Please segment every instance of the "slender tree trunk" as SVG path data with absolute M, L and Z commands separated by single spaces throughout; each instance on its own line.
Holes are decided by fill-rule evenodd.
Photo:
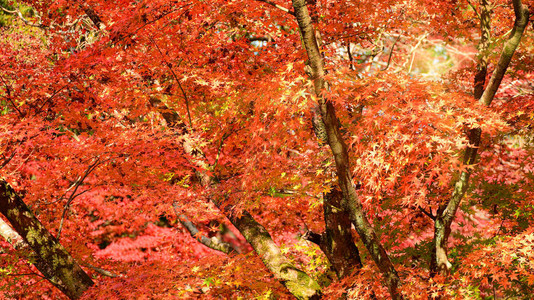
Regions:
M 486 88 L 483 88 L 487 71 L 487 52 L 490 29 L 491 8 L 486 0 L 482 0 L 481 5 L 481 40 L 479 44 L 479 52 L 477 68 L 474 85 L 474 97 L 482 104 L 486 106 L 490 105 L 498 89 L 515 51 L 520 42 L 529 19 L 529 12 L 527 7 L 521 4 L 521 0 L 513 0 L 513 4 L 515 16 L 515 20 L 513 29 L 503 49 L 496 68 Z M 444 203 L 439 207 L 435 217 L 434 234 L 430 265 L 430 271 L 432 275 L 439 273 L 447 274 L 452 265 L 448 260 L 447 249 L 447 243 L 451 230 L 451 225 L 457 210 L 469 185 L 469 178 L 472 171 L 470 169 L 461 172 L 459 178 L 455 184 L 452 196 L 449 201 Z M 477 156 L 477 151 L 480 144 L 481 132 L 480 128 L 472 128 L 468 134 L 468 138 L 470 145 L 466 150 L 464 158 L 464 165 L 470 165 L 474 164 Z
M 474 82 L 474 99 L 479 100 L 483 93 L 487 74 L 487 70 L 489 51 L 489 41 L 491 34 L 491 13 L 492 13 L 490 5 L 487 0 L 481 0 L 480 11 L 480 23 L 481 37 L 478 45 L 477 62 L 477 71 L 475 75 Z
M 343 195 L 339 188 L 334 186 L 330 192 L 323 195 L 323 209 L 325 224 L 325 231 L 322 235 L 317 235 L 315 241 L 326 256 L 336 273 L 340 279 L 350 274 L 355 269 L 360 269 L 362 266 L 359 250 L 354 243 L 351 231 L 351 222 L 348 212 L 343 206 Z M 317 105 L 312 112 L 312 125 L 316 136 L 323 145 L 328 143 L 327 131 L 322 118 L 320 109 Z M 306 0 L 306 4 L 309 9 L 312 27 L 319 23 L 319 18 L 317 10 L 317 0 Z M 315 29 L 315 33 L 316 42 L 319 49 L 322 42 L 319 31 Z
M 351 221 L 355 226 L 360 237 L 385 279 L 392 299 L 400 299 L 401 296 L 398 290 L 400 280 L 394 267 L 389 257 L 364 213 L 361 202 L 357 195 L 350 170 L 350 164 L 347 147 L 342 138 L 339 127 L 339 123 L 335 114 L 335 110 L 331 102 L 324 99 L 323 95 L 323 91 L 325 87 L 324 76 L 325 74 L 323 62 L 319 49 L 315 34 L 305 0 L 293 0 L 294 12 L 299 26 L 303 44 L 307 52 L 308 56 L 309 66 L 311 70 L 311 78 L 314 84 L 315 93 L 318 99 L 322 118 L 327 132 L 328 143 L 332 151 L 335 160 L 338 179 L 338 183 L 341 189 L 343 196 L 343 206 L 349 213 Z
M 33 214 L 22 200 L 6 181 L 0 180 L 0 211 L 7 219 L 11 224 L 13 228 L 34 253 L 37 259 L 36 266 L 50 282 L 71 299 L 76 299 L 80 297 L 84 291 L 94 284 L 91 278 L 85 273 L 68 252 L 48 231 Z

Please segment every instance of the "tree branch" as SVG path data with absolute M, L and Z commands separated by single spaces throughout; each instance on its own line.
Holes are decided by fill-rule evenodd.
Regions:
M 421 207 L 418 207 L 420 211 L 424 213 L 426 215 L 433 220 L 437 219 L 436 218 L 436 216 L 435 216 L 429 212 L 425 210 Z
M 479 19 L 481 19 L 481 16 L 480 15 L 474 6 L 470 1 L 471 0 L 467 0 L 468 5 L 471 7 Z
M 120 274 L 118 275 L 106 270 L 95 266 L 88 263 L 82 262 L 81 264 L 86 267 L 87 267 L 104 276 L 110 277 L 113 278 L 119 277 L 123 277 L 125 275 Z
M 214 237 L 211 239 L 205 236 L 200 234 L 198 228 L 183 214 L 179 213 L 179 205 L 175 202 L 172 206 L 177 216 L 179 221 L 189 232 L 192 237 L 209 248 L 222 252 L 226 254 L 236 253 L 237 251 L 232 246 L 232 245 Z
M 434 226 L 433 250 L 431 255 L 430 268 L 431 274 L 435 275 L 439 272 L 446 274 L 453 265 L 448 261 L 447 248 L 447 241 L 451 231 L 451 225 L 458 208 L 469 186 L 469 180 L 472 170 L 468 169 L 461 172 L 459 178 L 455 183 L 453 193 L 449 201 L 441 205 L 437 210 Z M 486 106 L 490 105 L 500 85 L 514 53 L 521 39 L 529 19 L 529 12 L 527 7 L 521 4 L 521 0 L 513 0 L 514 13 L 516 17 L 512 31 L 503 49 L 496 68 L 486 88 L 480 97 L 479 102 Z M 479 47 L 479 63 L 477 67 L 479 69 L 475 78 L 474 94 L 475 99 L 480 96 L 480 92 L 485 81 L 486 45 L 490 29 L 489 17 L 490 11 L 488 2 L 484 0 L 481 10 L 481 41 Z M 475 163 L 476 158 L 481 136 L 481 128 L 471 128 L 468 133 L 468 139 L 470 144 L 465 151 L 464 160 L 464 165 L 468 166 Z
M 524 6 L 520 0 L 512 0 L 513 4 L 515 16 L 515 20 L 513 29 L 508 39 L 503 48 L 499 61 L 485 90 L 479 101 L 488 107 L 490 105 L 500 85 L 514 53 L 521 40 L 524 31 L 529 21 L 529 12 L 528 7 Z
M 163 53 L 152 37 L 148 37 L 152 43 L 157 49 L 161 56 L 165 64 L 168 68 L 172 74 L 182 93 L 185 101 L 187 113 L 188 115 L 189 126 L 191 130 L 193 129 L 192 122 L 189 105 L 189 101 L 187 95 L 182 87 L 182 86 L 173 69 L 172 70 L 172 65 L 166 60 Z M 180 65 L 181 61 L 177 64 Z
M 256 1 L 263 2 L 272 6 L 276 8 L 289 14 L 294 16 L 295 14 L 294 12 L 282 6 L 277 4 L 272 1 L 268 0 L 258 0 Z
M 387 65 L 380 71 L 386 71 L 390 65 L 391 60 L 393 52 L 394 52 L 395 45 L 396 45 L 402 35 L 402 34 L 403 33 L 399 34 L 397 38 L 393 44 L 392 45 L 388 58 Z
M 1 6 L 0 7 L 4 12 L 11 14 L 16 14 L 25 24 L 30 26 L 35 27 L 42 29 L 46 28 L 48 26 L 44 26 L 43 24 L 36 24 L 32 23 L 25 18 L 24 17 L 19 9 L 15 9 L 14 11 L 11 11 Z
M 321 289 L 317 282 L 306 273 L 295 267 L 283 254 L 266 229 L 253 218 L 251 214 L 245 211 L 239 216 L 230 214 L 230 207 L 225 207 L 222 202 L 210 197 L 210 201 L 216 205 L 244 237 L 254 250 L 268 269 L 294 296 L 300 299 L 316 299 L 321 293 Z M 189 155 L 193 156 L 192 163 L 196 166 L 195 173 L 201 185 L 207 188 L 217 185 L 217 181 L 215 177 L 209 175 L 206 171 L 210 170 L 210 165 L 203 159 L 204 155 L 201 151 L 198 151 L 190 141 L 184 141 L 183 146 L 185 152 Z M 173 116 L 169 113 L 167 117 Z M 159 104 L 156 100 L 154 104 Z
M 80 297 L 84 291 L 94 284 L 90 277 L 81 268 L 70 254 L 46 228 L 42 224 L 35 216 L 11 186 L 5 180 L 0 180 L 0 211 L 7 219 L 11 223 L 12 227 L 22 238 L 35 255 L 36 259 L 35 265 L 53 285 L 63 292 L 67 296 L 72 299 L 76 299 Z
M 13 100 L 12 101 L 11 88 L 4 79 L 3 76 L 0 75 L 0 79 L 1 79 L 3 83 L 6 88 L 6 89 L 8 96 L 7 98 L 10 103 L 11 103 L 13 107 L 18 113 L 21 118 L 25 116 L 24 115 L 15 104 Z
M 70 187 L 69 189 L 70 189 L 74 186 L 74 189 L 66 203 L 64 207 L 61 219 L 60 224 L 56 238 L 59 241 L 67 211 L 70 207 L 70 205 L 75 198 L 80 195 L 84 193 L 84 192 L 77 194 L 76 193 L 78 189 L 83 183 L 83 182 L 87 177 L 101 162 L 99 158 L 97 157 L 94 163 L 90 164 L 82 176 L 81 176 L 75 181 L 74 185 Z

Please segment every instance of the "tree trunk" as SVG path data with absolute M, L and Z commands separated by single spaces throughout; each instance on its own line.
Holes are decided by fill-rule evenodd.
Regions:
M 520 42 L 529 19 L 529 12 L 527 7 L 521 4 L 521 0 L 513 0 L 513 4 L 515 15 L 515 21 L 513 29 L 506 43 L 505 44 L 498 63 L 486 88 L 482 89 L 484 85 L 487 69 L 487 51 L 490 29 L 490 6 L 486 0 L 482 0 L 481 10 L 480 14 L 481 18 L 481 40 L 479 44 L 479 49 L 477 69 L 474 85 L 474 97 L 482 104 L 486 106 L 490 105 L 498 89 L 515 51 Z M 447 243 L 449 235 L 451 231 L 450 227 L 462 199 L 469 185 L 469 178 L 472 171 L 469 169 L 461 172 L 459 178 L 455 184 L 452 196 L 449 201 L 440 205 L 436 214 L 430 266 L 430 272 L 432 276 L 438 273 L 446 275 L 453 264 L 448 261 L 447 248 Z M 477 151 L 480 144 L 481 132 L 481 128 L 472 128 L 468 134 L 468 138 L 470 145 L 466 150 L 464 160 L 464 165 L 471 165 L 475 163 L 477 155 Z
M 35 254 L 37 258 L 36 266 L 50 282 L 71 299 L 76 299 L 80 297 L 84 291 L 94 284 L 91 278 L 86 274 L 62 245 L 47 230 L 32 213 L 15 191 L 11 188 L 7 182 L 0 180 L 0 211 L 7 219 L 11 224 L 14 230 L 21 236 L 24 241 Z
M 323 91 L 325 87 L 324 76 L 325 74 L 323 62 L 319 49 L 315 34 L 305 0 L 293 0 L 293 5 L 296 18 L 299 26 L 303 44 L 307 52 L 309 64 L 311 71 L 311 79 L 313 80 L 315 93 L 318 99 L 322 118 L 327 132 L 328 143 L 332 151 L 335 161 L 339 185 L 343 195 L 343 206 L 349 213 L 350 218 L 363 242 L 385 279 L 390 293 L 393 299 L 398 299 L 402 298 L 398 289 L 400 282 L 398 275 L 384 248 L 380 242 L 374 230 L 367 219 L 363 210 L 361 202 L 358 197 L 352 179 L 347 147 L 342 139 L 337 118 L 335 114 L 335 110 L 331 102 L 324 99 L 323 95 Z
M 362 265 L 358 249 L 354 243 L 351 231 L 351 222 L 348 213 L 342 208 L 343 200 L 341 191 L 334 189 L 324 196 L 324 211 L 325 225 L 326 229 L 324 233 L 321 237 L 320 247 L 323 251 L 332 265 L 339 279 L 351 274 L 356 269 L 360 269 Z

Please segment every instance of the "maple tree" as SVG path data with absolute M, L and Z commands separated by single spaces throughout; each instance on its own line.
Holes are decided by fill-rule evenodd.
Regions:
M 4 298 L 128 299 L 133 298 L 224 298 L 373 299 L 526 298 L 534 289 L 533 157 L 532 136 L 534 109 L 533 64 L 532 1 L 369 1 L 265 0 L 205 1 L 16 1 L 2 0 L 0 4 L 0 96 L 0 236 L 0 295 Z

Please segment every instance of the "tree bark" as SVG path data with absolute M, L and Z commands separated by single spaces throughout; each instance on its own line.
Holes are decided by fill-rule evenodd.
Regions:
M 337 275 L 340 279 L 350 274 L 356 269 L 360 269 L 362 266 L 359 250 L 354 243 L 351 231 L 351 223 L 348 212 L 343 206 L 343 195 L 338 187 L 333 186 L 331 192 L 323 194 L 323 211 L 325 223 L 325 232 L 319 236 L 319 240 L 318 245 L 326 256 Z M 312 113 L 312 125 L 315 134 L 322 146 L 328 143 L 327 131 L 318 106 L 314 106 Z M 306 4 L 309 11 L 312 26 L 318 24 L 319 20 L 319 16 L 317 10 L 317 0 L 306 0 Z M 315 36 L 318 49 L 322 43 L 319 32 L 315 30 Z
M 237 217 L 230 215 L 228 218 L 232 223 L 241 233 L 260 257 L 265 265 L 287 288 L 297 299 L 320 299 L 320 286 L 310 277 L 304 272 L 295 267 L 281 252 L 279 247 L 275 244 L 267 230 L 252 217 L 246 210 L 241 216 Z
M 507 41 L 504 45 L 503 49 L 496 67 L 483 94 L 480 99 L 481 103 L 487 106 L 490 105 L 500 85 L 513 56 L 522 38 L 525 29 L 529 20 L 529 8 L 522 4 L 521 0 L 512 0 L 515 16 L 515 20 L 513 28 Z
M 479 44 L 479 60 L 477 66 L 477 72 L 475 76 L 474 93 L 474 97 L 482 104 L 486 106 L 490 105 L 500 85 L 515 51 L 520 42 L 529 19 L 529 11 L 527 7 L 521 4 L 521 0 L 513 0 L 515 19 L 513 30 L 505 44 L 498 63 L 486 88 L 482 91 L 485 81 L 487 69 L 487 52 L 490 27 L 490 16 L 491 12 L 488 4 L 486 0 L 482 0 L 481 11 L 481 40 Z M 460 173 L 459 179 L 455 182 L 453 193 L 449 201 L 440 205 L 436 214 L 430 266 L 430 272 L 432 276 L 438 273 L 446 275 L 452 266 L 448 259 L 447 250 L 447 243 L 451 230 L 451 225 L 457 210 L 466 192 L 469 185 L 469 180 L 472 170 L 469 169 Z M 480 144 L 481 134 L 481 128 L 474 128 L 469 130 L 468 134 L 468 138 L 470 145 L 466 150 L 463 163 L 466 165 L 471 165 L 475 163 L 477 155 L 477 151 Z
M 350 274 L 356 269 L 360 269 L 362 264 L 358 249 L 354 243 L 351 231 L 351 222 L 348 213 L 342 208 L 342 193 L 337 189 L 335 189 L 324 195 L 324 202 L 323 206 L 325 223 L 325 232 L 321 234 L 313 233 L 308 231 L 303 237 L 317 244 L 325 254 L 337 275 L 341 279 Z
M 490 5 L 487 0 L 481 0 L 480 11 L 480 21 L 481 37 L 478 45 L 477 64 L 477 71 L 475 75 L 474 82 L 474 96 L 476 100 L 480 99 L 484 91 L 484 87 L 486 79 L 487 73 L 489 42 L 491 31 L 491 9 Z
M 22 200 L 6 181 L 0 180 L 0 211 L 7 219 L 11 224 L 14 230 L 21 236 L 23 240 L 35 254 L 37 258 L 36 266 L 50 282 L 71 299 L 79 299 L 82 293 L 94 284 L 91 278 L 85 273 L 68 252 L 48 231 L 33 214 Z
M 204 245 L 209 248 L 222 252 L 226 254 L 237 253 L 237 250 L 233 248 L 231 244 L 225 242 L 215 237 L 210 238 L 200 234 L 200 232 L 196 226 L 184 215 L 179 213 L 178 204 L 174 202 L 173 206 L 179 222 L 187 229 L 191 236 Z
M 398 289 L 400 280 L 394 267 L 389 257 L 364 213 L 361 202 L 357 195 L 352 179 L 347 147 L 342 138 L 334 108 L 331 102 L 326 100 L 323 96 L 323 91 L 325 87 L 324 76 L 325 74 L 323 62 L 319 49 L 315 34 L 305 0 L 293 0 L 293 5 L 295 14 L 300 30 L 302 42 L 307 52 L 309 64 L 311 71 L 311 78 L 314 84 L 315 95 L 317 96 L 322 117 L 327 133 L 328 143 L 332 151 L 335 161 L 339 185 L 343 195 L 343 206 L 349 213 L 350 218 L 363 242 L 385 279 L 392 299 L 398 299 L 402 298 Z

